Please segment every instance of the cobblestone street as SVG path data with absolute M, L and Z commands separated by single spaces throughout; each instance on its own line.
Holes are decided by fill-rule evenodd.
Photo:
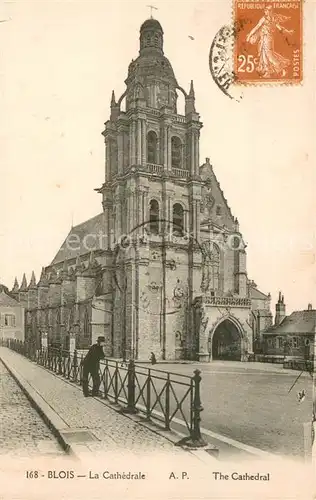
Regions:
M 47 455 L 51 456 L 62 455 L 63 451 L 54 437 L 34 408 L 30 404 L 30 403 L 20 388 L 0 360 L 0 402 L 1 414 L 0 437 L 0 455 L 7 455 L 33 457 Z

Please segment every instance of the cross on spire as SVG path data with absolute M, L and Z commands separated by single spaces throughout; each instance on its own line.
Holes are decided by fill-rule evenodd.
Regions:
M 158 10 L 158 8 L 152 5 L 147 5 L 148 8 L 150 8 L 150 16 L 152 20 L 153 16 L 152 13 L 153 11 L 154 10 Z

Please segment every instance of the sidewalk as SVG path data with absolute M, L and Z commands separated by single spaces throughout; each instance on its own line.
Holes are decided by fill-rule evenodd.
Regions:
M 0 358 L 31 400 L 53 431 L 65 450 L 80 458 L 88 454 L 111 452 L 119 453 L 123 451 L 138 455 L 161 452 L 166 453 L 176 460 L 189 453 L 177 447 L 166 437 L 151 430 L 149 426 L 140 424 L 135 417 L 129 417 L 119 413 L 107 403 L 98 398 L 84 398 L 81 388 L 30 361 L 23 356 L 5 347 L 0 347 Z M 190 454 L 195 461 L 194 454 Z M 215 459 L 210 457 L 210 461 Z

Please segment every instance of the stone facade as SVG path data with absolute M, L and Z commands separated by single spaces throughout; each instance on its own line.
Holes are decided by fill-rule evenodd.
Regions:
M 195 93 L 192 81 L 188 93 L 178 84 L 171 65 L 163 51 L 163 31 L 158 21 L 150 18 L 141 25 L 139 56 L 129 64 L 125 93 L 118 99 L 112 93 L 110 117 L 103 132 L 106 152 L 105 183 L 97 190 L 102 196 L 103 213 L 72 229 L 52 263 L 43 270 L 39 283 L 28 286 L 27 329 L 29 338 L 39 339 L 44 331 L 50 342 L 60 342 L 67 346 L 71 336 L 76 338 L 77 346 L 84 348 L 100 334 L 106 337 L 106 351 L 109 356 L 148 360 L 151 351 L 160 359 L 195 359 L 204 361 L 222 357 L 244 360 L 253 352 L 253 340 L 271 321 L 269 297 L 259 292 L 247 276 L 246 249 L 237 219 L 233 216 L 208 158 L 200 167 L 199 141 L 202 124 L 195 106 Z M 185 98 L 185 115 L 180 115 L 177 111 L 178 92 Z M 266 312 L 265 320 L 257 320 L 261 310 Z M 24 296 L 21 288 L 17 294 Z

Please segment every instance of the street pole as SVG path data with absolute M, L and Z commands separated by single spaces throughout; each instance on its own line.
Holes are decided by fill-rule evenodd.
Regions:
M 123 273 L 124 271 L 124 276 L 123 295 L 123 315 L 122 326 L 123 332 L 122 330 L 123 340 L 123 362 L 126 362 L 126 332 L 126 324 L 127 304 L 126 298 L 127 286 L 127 278 L 125 272 L 125 266 L 124 264 Z

